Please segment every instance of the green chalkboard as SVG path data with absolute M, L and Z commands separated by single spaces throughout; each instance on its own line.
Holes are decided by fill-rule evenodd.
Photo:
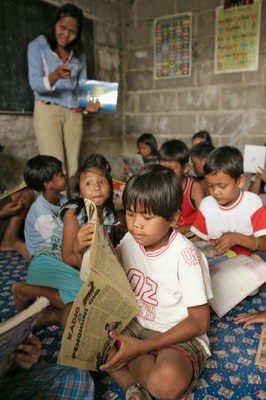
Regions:
M 33 95 L 28 82 L 27 53 L 27 49 L 28 43 L 38 35 L 45 32 L 49 29 L 56 11 L 57 7 L 44 1 L 38 0 L 0 0 L 0 83 L 1 87 L 0 94 L 0 112 L 8 112 L 31 113 L 33 109 Z M 83 34 L 84 40 L 84 47 L 87 63 L 87 70 L 88 78 L 95 79 L 94 51 L 93 46 L 93 24 L 92 20 L 85 18 Z

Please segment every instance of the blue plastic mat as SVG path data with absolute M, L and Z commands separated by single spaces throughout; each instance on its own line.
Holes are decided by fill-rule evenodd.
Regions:
M 264 310 L 266 306 L 266 287 L 253 297 L 249 297 L 243 301 L 233 310 L 221 319 L 212 312 L 211 325 L 209 335 L 212 354 L 194 392 L 188 396 L 188 400 L 198 399 L 203 400 L 229 399 L 250 400 L 266 400 L 266 368 L 258 366 L 254 364 L 257 349 L 261 331 L 262 324 L 257 324 L 244 329 L 239 325 L 235 325 L 232 321 L 233 317 L 241 312 Z M 0 299 L 0 315 L 3 320 L 10 318 L 15 312 L 15 306 L 11 292 L 12 284 L 18 281 L 25 281 L 28 265 L 17 252 L 0 252 L 0 280 L 1 284 Z M 110 377 L 102 373 L 92 373 L 96 387 L 95 400 L 125 400 L 122 390 Z M 47 360 L 55 362 L 60 347 L 61 329 L 58 325 L 37 332 L 43 343 L 43 357 Z

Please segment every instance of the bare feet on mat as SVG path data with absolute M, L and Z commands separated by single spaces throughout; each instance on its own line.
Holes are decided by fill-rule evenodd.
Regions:
M 17 240 L 17 241 L 13 243 L 1 242 L 0 247 L 0 251 L 18 251 L 28 263 L 30 261 L 30 257 L 25 244 L 26 243 L 21 240 Z

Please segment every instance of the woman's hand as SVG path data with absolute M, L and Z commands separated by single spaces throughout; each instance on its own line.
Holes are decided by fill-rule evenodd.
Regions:
M 65 63 L 63 64 L 61 64 L 56 68 L 55 73 L 57 75 L 57 79 L 66 79 L 70 78 L 72 69 L 72 67 L 71 67 Z
M 127 336 L 122 334 L 118 334 L 113 330 L 109 335 L 116 340 L 119 345 L 119 349 L 113 357 L 100 367 L 100 370 L 110 372 L 119 370 L 126 365 L 133 359 L 140 355 L 145 353 L 144 348 L 144 341 Z
M 95 99 L 89 100 L 87 108 L 86 112 L 87 111 L 93 113 L 98 112 L 98 111 L 100 107 L 100 103 L 98 99 L 97 98 Z
M 12 353 L 11 358 L 14 361 L 21 367 L 25 369 L 29 369 L 30 368 L 37 362 L 41 354 L 41 344 L 40 340 L 36 336 L 31 333 L 27 336 L 27 340 L 23 343 L 18 345 L 15 351 Z

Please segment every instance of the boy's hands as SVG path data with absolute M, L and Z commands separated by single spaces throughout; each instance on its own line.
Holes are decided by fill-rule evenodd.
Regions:
M 31 333 L 30 333 L 24 343 L 19 344 L 14 352 L 11 356 L 12 359 L 21 367 L 25 369 L 28 369 L 32 367 L 38 360 L 41 354 L 41 344 L 40 340 L 36 336 Z
M 225 251 L 238 244 L 238 238 L 239 234 L 234 232 L 225 232 L 227 233 L 223 233 L 221 237 L 217 239 L 211 241 L 214 247 L 214 251 L 215 255 L 222 255 Z
M 113 357 L 100 367 L 100 371 L 108 371 L 106 372 L 116 371 L 120 369 L 126 365 L 133 359 L 134 359 L 140 355 L 146 353 L 144 348 L 145 344 L 145 341 L 133 338 L 122 334 L 118 334 L 114 331 L 110 332 L 111 337 L 116 340 L 119 345 L 119 349 Z

